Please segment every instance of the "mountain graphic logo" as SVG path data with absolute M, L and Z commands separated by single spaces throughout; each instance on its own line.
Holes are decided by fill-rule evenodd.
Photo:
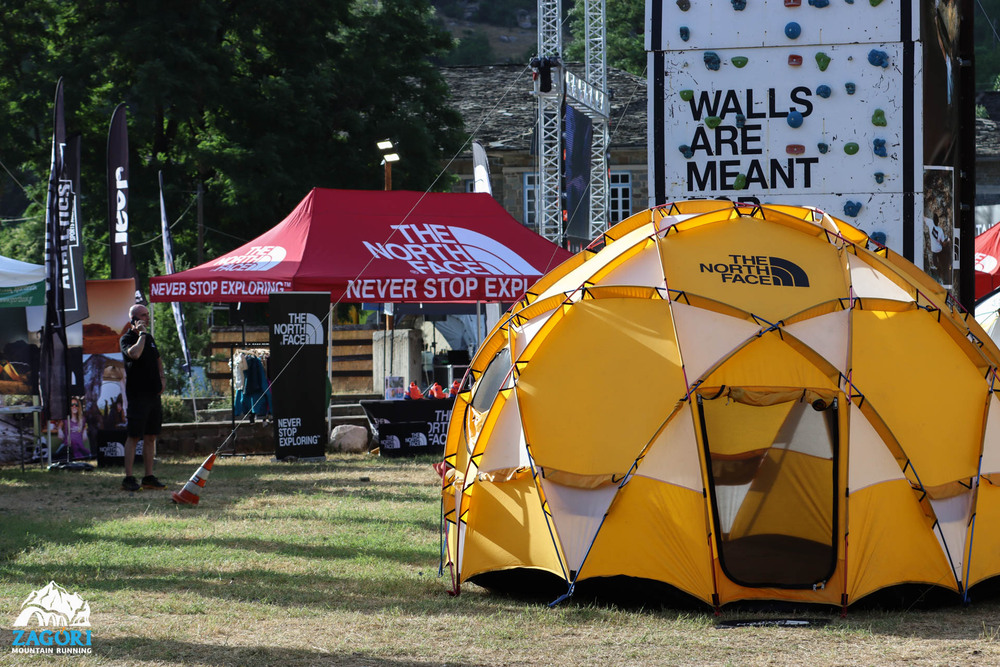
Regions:
M 728 254 L 726 261 L 705 263 L 699 262 L 700 273 L 716 274 L 723 284 L 761 285 L 787 287 L 810 287 L 809 276 L 804 269 L 796 263 L 784 258 L 762 255 Z
M 71 594 L 51 580 L 48 585 L 31 593 L 21 606 L 21 611 L 12 626 L 17 627 L 26 627 L 34 620 L 39 626 L 69 627 L 74 626 L 90 626 L 89 616 L 90 612 L 89 604 L 76 594 Z
M 325 329 L 319 318 L 313 313 L 303 312 L 305 313 L 292 313 L 288 314 L 289 321 L 282 323 L 276 322 L 273 326 L 273 331 L 276 336 L 280 336 L 281 344 L 286 345 L 314 345 L 323 344 L 325 337 Z

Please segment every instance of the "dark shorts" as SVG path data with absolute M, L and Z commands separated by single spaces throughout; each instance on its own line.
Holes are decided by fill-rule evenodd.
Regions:
M 128 436 L 140 438 L 145 435 L 159 435 L 161 431 L 162 415 L 162 408 L 159 395 L 153 396 L 141 396 L 128 399 L 126 414 L 126 428 Z

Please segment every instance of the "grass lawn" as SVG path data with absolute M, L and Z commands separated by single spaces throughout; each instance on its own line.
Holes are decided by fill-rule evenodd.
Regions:
M 429 459 L 401 460 L 337 454 L 324 464 L 278 464 L 265 457 L 219 459 L 196 507 L 174 506 L 167 492 L 145 491 L 130 495 L 119 490 L 121 470 L 81 473 L 12 468 L 0 469 L 0 664 L 147 665 L 681 665 L 1000 665 L 1000 600 L 927 611 L 852 611 L 847 617 L 810 613 L 830 620 L 826 626 L 717 628 L 714 616 L 686 611 L 621 609 L 572 601 L 552 610 L 542 601 L 515 601 L 467 584 L 459 597 L 449 597 L 450 578 L 439 576 L 439 481 Z M 52 581 L 89 602 L 94 654 L 63 657 L 13 655 L 11 626 L 27 596 Z M 158 462 L 156 473 L 174 491 L 194 473 L 201 459 Z M 769 614 L 726 612 L 722 618 L 769 618 Z

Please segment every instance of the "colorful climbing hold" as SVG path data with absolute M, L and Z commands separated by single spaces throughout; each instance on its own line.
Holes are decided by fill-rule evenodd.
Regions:
M 880 109 L 876 109 L 872 116 L 872 124 L 876 126 L 886 126 L 887 122 L 884 110 Z
M 877 231 L 869 234 L 869 239 L 879 244 L 880 245 L 885 246 L 887 241 L 887 237 L 885 232 L 881 231 Z
M 859 152 L 859 145 L 855 142 L 849 142 L 844 145 L 844 152 L 849 155 L 853 155 Z
M 694 96 L 693 90 L 687 89 L 682 90 L 678 92 L 680 97 L 683 101 L 691 101 Z
M 793 21 L 786 24 L 784 28 L 784 32 L 786 36 L 790 39 L 797 39 L 801 34 L 801 27 L 798 23 Z
M 799 128 L 803 123 L 803 117 L 802 113 L 796 110 L 792 110 L 788 112 L 786 119 L 788 125 L 793 128 Z
M 784 0 L 784 6 L 787 7 L 799 7 L 801 4 L 801 0 Z
M 817 8 L 826 8 L 829 4 L 829 0 L 808 0 L 808 4 Z
M 743 68 L 747 64 L 749 59 L 744 56 L 735 56 L 731 58 L 731 61 L 735 67 L 739 68 Z
M 795 54 L 790 54 L 788 57 L 788 65 L 796 67 L 801 66 L 802 62 L 802 56 Z
M 717 71 L 720 69 L 721 61 L 717 53 L 708 50 L 704 55 L 704 63 L 708 70 Z
M 824 52 L 818 52 L 815 57 L 818 66 L 821 71 L 825 71 L 831 62 L 831 58 Z
M 681 39 L 686 42 L 690 39 L 690 29 L 686 26 L 681 26 L 679 29 L 679 34 Z
M 792 155 L 800 155 L 804 153 L 805 149 L 804 145 L 798 144 L 787 144 L 786 147 L 786 153 Z
M 881 4 L 882 0 L 870 0 L 871 7 L 875 7 Z M 851 2 L 854 0 L 849 0 L 847 1 Z
M 868 60 L 871 65 L 887 68 L 889 64 L 889 58 L 887 53 L 873 48 L 868 55 Z
M 691 5 L 689 0 L 677 0 L 676 3 L 680 10 L 685 12 L 689 10 Z
M 829 149 L 829 145 L 827 143 L 821 142 L 816 145 L 818 149 L 821 154 L 825 154 L 827 153 Z
M 731 0 L 731 2 L 735 11 L 743 11 L 746 7 L 746 0 Z
M 862 207 L 862 203 L 850 200 L 848 200 L 844 205 L 843 209 L 846 215 L 852 217 L 856 217 L 859 213 Z
M 856 84 L 852 82 L 846 82 L 845 85 L 845 89 L 848 95 L 854 95 L 856 91 Z
M 873 150 L 875 154 L 880 157 L 887 157 L 887 151 L 886 146 L 885 139 L 875 139 L 873 142 Z
M 876 183 L 880 184 L 884 183 L 885 178 L 885 174 L 882 172 L 876 172 L 875 171 L 874 176 Z
M 733 183 L 733 190 L 742 190 L 746 188 L 747 180 L 746 175 L 741 173 L 736 176 Z
M 825 84 L 819 85 L 816 90 L 816 94 L 821 98 L 826 99 L 830 97 L 832 93 L 831 87 Z
M 718 127 L 721 123 L 721 118 L 718 116 L 706 116 L 704 120 L 705 125 L 712 129 Z
M 682 145 L 678 148 L 685 158 L 690 159 L 693 155 L 693 151 L 690 146 L 686 145 Z
M 746 121 L 746 117 L 742 114 L 736 114 L 735 119 L 735 123 L 737 128 L 744 128 Z

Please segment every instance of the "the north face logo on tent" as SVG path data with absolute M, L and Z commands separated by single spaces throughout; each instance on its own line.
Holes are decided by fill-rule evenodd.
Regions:
M 714 263 L 699 263 L 700 272 L 718 274 L 722 283 L 733 284 L 772 285 L 776 286 L 809 287 L 809 278 L 805 271 L 795 263 L 783 258 L 755 255 L 732 254 L 727 256 L 727 261 Z

